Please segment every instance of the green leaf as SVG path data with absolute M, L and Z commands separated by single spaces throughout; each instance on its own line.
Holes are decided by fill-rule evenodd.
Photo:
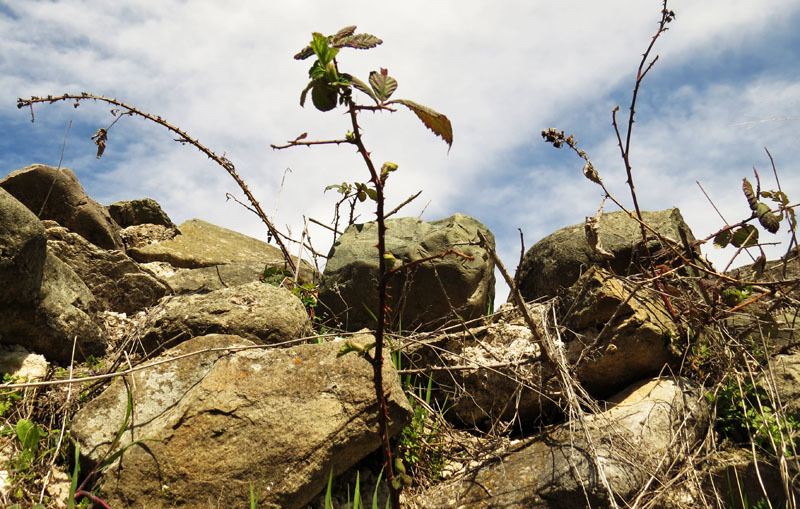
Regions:
M 324 66 L 331 62 L 335 57 L 339 50 L 336 48 L 329 46 L 328 38 L 319 33 L 312 33 L 313 39 L 310 46 L 322 64 Z
M 731 240 L 731 243 L 736 247 L 750 247 L 758 244 L 758 231 L 756 227 L 752 225 L 744 225 L 733 233 Z
M 352 85 L 358 90 L 368 95 L 378 104 L 380 103 L 379 99 L 368 85 L 362 81 L 356 78 L 349 74 L 342 74 L 343 77 L 349 80 Z
M 723 248 L 727 247 L 731 240 L 732 234 L 730 228 L 719 233 L 714 239 L 714 244 L 716 247 Z
M 755 211 L 757 206 L 758 201 L 752 186 L 748 180 L 744 177 L 742 187 L 745 196 L 751 209 Z
M 758 202 L 755 212 L 761 225 L 772 234 L 777 233 L 780 227 L 780 217 L 772 213 L 770 207 L 764 203 Z
M 388 70 L 381 67 L 380 72 L 374 71 L 371 72 L 369 78 L 369 82 L 377 97 L 382 101 L 387 101 L 397 88 L 398 84 L 396 80 L 388 75 Z
M 300 99 L 300 103 L 301 107 L 303 107 L 307 97 L 307 94 L 311 89 L 314 85 L 314 81 L 313 80 L 308 83 L 308 84 L 304 90 L 302 91 Z
M 18 421 L 15 428 L 15 431 L 24 452 L 27 452 L 33 455 L 38 451 L 38 443 L 42 435 L 42 430 L 34 423 L 23 418 Z
M 437 135 L 441 137 L 448 145 L 448 147 L 452 147 L 453 137 L 452 127 L 449 120 L 446 116 L 426 107 L 409 100 L 399 99 L 388 101 L 387 104 L 401 104 L 405 106 L 415 113 L 424 124 Z
M 372 48 L 382 43 L 382 40 L 370 34 L 355 34 L 356 26 L 349 26 L 340 30 L 335 34 L 325 38 L 326 42 L 329 46 L 334 48 L 349 47 L 357 49 L 367 49 Z M 304 48 L 294 55 L 294 59 L 299 60 L 303 60 L 315 54 L 314 46 L 310 45 Z
M 322 81 L 318 80 L 313 82 L 311 92 L 313 105 L 319 110 L 324 112 L 332 110 L 337 106 L 338 92 L 336 87 Z

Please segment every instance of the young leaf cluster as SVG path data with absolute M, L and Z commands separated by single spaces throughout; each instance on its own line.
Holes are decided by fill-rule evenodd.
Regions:
M 304 59 L 316 54 L 317 58 L 309 70 L 310 81 L 301 94 L 300 103 L 303 107 L 310 91 L 312 102 L 317 109 L 324 112 L 332 110 L 339 104 L 344 104 L 350 101 L 352 87 L 370 97 L 375 103 L 374 108 L 391 110 L 390 105 L 400 104 L 412 111 L 423 123 L 429 129 L 451 146 L 453 141 L 452 125 L 447 117 L 430 108 L 406 99 L 390 99 L 398 85 L 397 80 L 389 75 L 385 68 L 370 73 L 368 84 L 349 74 L 339 72 L 336 59 L 340 47 L 350 47 L 360 49 L 369 49 L 381 44 L 381 40 L 370 34 L 355 34 L 356 26 L 349 26 L 330 36 L 326 36 L 316 32 L 312 34 L 313 39 L 308 46 L 295 55 L 295 59 Z
M 742 189 L 752 214 L 751 219 L 755 218 L 769 233 L 777 233 L 780 228 L 780 224 L 784 217 L 789 221 L 792 232 L 797 228 L 795 210 L 789 206 L 788 196 L 782 191 L 761 191 L 759 180 L 755 190 L 747 178 L 743 178 Z M 743 224 L 735 229 L 724 229 L 714 237 L 714 244 L 720 247 L 725 247 L 730 244 L 738 248 L 756 246 L 759 242 L 759 231 L 753 224 Z M 758 199 L 766 198 L 775 202 L 780 213 L 776 214 L 769 205 Z

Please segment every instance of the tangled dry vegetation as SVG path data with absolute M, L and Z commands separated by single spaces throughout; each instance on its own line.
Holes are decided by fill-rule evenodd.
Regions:
M 692 451 L 686 461 L 666 466 L 644 486 L 631 507 L 669 507 L 668 500 L 680 500 L 681 493 L 689 493 L 705 507 L 794 507 L 800 467 L 796 454 L 797 422 L 788 412 L 776 389 L 775 355 L 792 351 L 799 345 L 797 322 L 800 309 L 800 269 L 794 208 L 780 188 L 777 170 L 773 167 L 778 190 L 761 192 L 759 180 L 756 191 L 746 179 L 743 189 L 751 210 L 748 217 L 700 241 L 664 238 L 642 220 L 629 163 L 630 139 L 638 87 L 656 60 L 648 60 L 650 49 L 675 16 L 664 1 L 660 26 L 640 64 L 625 138 L 614 121 L 635 209 L 629 211 L 608 192 L 587 154 L 579 148 L 574 138 L 552 128 L 542 134 L 555 147 L 568 146 L 585 161 L 584 176 L 604 189 L 606 196 L 641 224 L 642 238 L 658 240 L 660 249 L 642 251 L 627 276 L 619 276 L 632 296 L 646 289 L 659 295 L 678 331 L 670 339 L 670 348 L 679 361 L 670 374 L 689 378 L 703 386 L 707 400 L 714 405 L 714 422 L 701 446 Z M 600 403 L 588 394 L 574 376 L 583 355 L 575 362 L 565 359 L 562 344 L 578 334 L 564 325 L 570 318 L 570 297 L 567 293 L 544 302 L 524 303 L 511 276 L 504 270 L 514 303 L 472 322 L 460 321 L 432 332 L 386 331 L 386 338 L 414 411 L 413 421 L 392 443 L 393 455 L 402 459 L 403 470 L 397 474 L 408 485 L 404 496 L 409 506 L 436 483 L 458 477 L 519 447 L 560 422 L 572 422 L 578 435 L 586 430 L 585 419 L 601 410 Z M 91 483 L 97 472 L 82 472 L 80 486 L 68 444 L 70 417 L 86 402 L 99 393 L 111 377 L 148 361 L 136 355 L 136 342 L 149 317 L 145 313 L 131 319 L 108 314 L 105 321 L 106 332 L 117 343 L 107 357 L 64 368 L 48 368 L 44 380 L 85 379 L 82 383 L 37 385 L 0 389 L 0 436 L 9 484 L 1 499 L 8 507 L 59 507 L 76 502 L 69 494 L 83 493 L 82 507 L 91 504 Z M 485 408 L 486 415 L 500 415 L 483 427 L 457 428 L 448 417 L 448 403 L 465 395 L 457 392 L 459 372 L 490 372 L 517 386 L 520 394 L 554 386 L 553 410 L 539 420 L 535 429 L 521 418 L 513 400 L 499 412 Z M 428 350 L 438 357 L 463 355 L 443 348 L 442 338 L 453 331 L 473 331 L 511 315 L 533 334 L 537 357 L 550 368 L 547 380 L 530 370 L 531 343 L 515 343 L 499 351 L 477 341 L 475 355 L 463 356 L 463 363 L 439 368 L 418 364 L 418 352 Z M 739 478 L 711 493 L 698 475 L 728 457 L 747 458 L 755 468 L 776 470 L 781 481 L 780 492 L 763 490 L 775 499 L 748 500 L 736 488 Z M 772 234 L 784 223 L 791 235 L 784 259 L 767 262 L 762 252 L 747 268 L 719 272 L 699 254 L 699 244 L 735 245 L 735 257 L 760 250 L 755 221 Z M 159 118 L 114 101 L 129 114 L 137 114 L 178 133 L 181 142 L 201 147 L 193 138 Z M 587 240 L 597 254 L 605 252 L 595 230 L 603 208 L 586 222 Z M 202 151 L 230 172 L 260 213 L 255 201 L 229 161 L 202 147 Z M 360 464 L 360 471 L 373 471 L 362 479 L 362 486 L 374 480 L 383 460 L 371 456 Z M 19 101 L 21 106 L 63 100 L 108 99 L 84 94 Z M 343 475 L 332 498 L 346 499 L 353 482 L 352 473 Z M 453 389 L 433 383 L 434 375 L 450 377 Z M 314 312 L 313 289 L 299 295 Z M 373 167 L 372 184 L 384 183 L 389 170 L 378 178 Z M 336 331 L 329 326 L 319 325 L 320 337 Z M 277 241 L 283 236 L 261 215 Z M 761 199 L 773 200 L 769 207 Z

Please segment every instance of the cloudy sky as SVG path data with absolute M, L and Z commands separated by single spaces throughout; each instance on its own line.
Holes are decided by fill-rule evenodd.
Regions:
M 307 1 L 119 0 L 115 2 L 0 0 L 0 176 L 33 163 L 58 165 L 69 121 L 62 165 L 74 171 L 89 194 L 102 203 L 145 197 L 155 198 L 176 223 L 198 218 L 266 240 L 266 230 L 256 217 L 225 197 L 226 193 L 243 196 L 230 177 L 193 148 L 176 144 L 166 129 L 126 116 L 111 129 L 106 154 L 98 161 L 90 135 L 114 121 L 106 104 L 83 103 L 77 110 L 68 103 L 36 106 L 33 124 L 28 109 L 16 109 L 16 98 L 83 91 L 118 99 L 168 120 L 232 161 L 278 227 L 298 236 L 305 217 L 330 222 L 336 197 L 326 185 L 369 179 L 353 148 L 332 146 L 274 151 L 268 147 L 308 131 L 310 140 L 342 137 L 349 125 L 340 110 L 324 114 L 298 105 L 310 62 L 291 59 L 317 31 L 330 34 L 349 24 L 383 39 L 384 44 L 370 51 L 342 50 L 338 67 L 366 81 L 369 71 L 384 67 L 400 82 L 395 97 L 414 100 L 446 114 L 453 123 L 454 141 L 451 151 L 408 111 L 361 116 L 365 140 L 376 162 L 395 161 L 400 169 L 389 181 L 390 208 L 420 189 L 423 193 L 404 213 L 433 221 L 460 211 L 478 218 L 492 230 L 507 266 L 515 267 L 520 249 L 518 228 L 524 232 L 526 248 L 558 228 L 581 222 L 598 208 L 603 192 L 581 175 L 581 162 L 573 153 L 544 144 L 539 131 L 553 126 L 575 135 L 614 194 L 628 206 L 631 201 L 611 122 L 611 110 L 618 105 L 626 116 L 639 59 L 658 25 L 660 0 L 480 1 Z M 777 187 L 764 146 L 775 158 L 782 188 L 796 204 L 800 190 L 800 3 L 783 0 L 674 0 L 668 5 L 678 16 L 653 50 L 660 57 L 640 92 L 631 156 L 639 202 L 648 211 L 678 206 L 697 237 L 705 237 L 725 225 L 695 183 L 699 180 L 730 224 L 749 215 L 740 180 L 758 168 L 765 189 Z M 331 233 L 311 226 L 312 245 L 325 254 L 330 246 Z M 720 265 L 731 253 L 707 252 Z M 367 207 L 360 210 L 362 221 L 375 218 Z

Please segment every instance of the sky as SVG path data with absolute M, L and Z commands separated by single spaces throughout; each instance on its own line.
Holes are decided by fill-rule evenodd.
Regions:
M 352 146 L 326 146 L 275 151 L 269 148 L 308 132 L 308 141 L 341 138 L 350 127 L 342 109 L 324 113 L 298 103 L 312 60 L 296 61 L 291 57 L 308 43 L 312 32 L 331 34 L 350 24 L 385 41 L 369 51 L 343 49 L 337 58 L 339 69 L 366 80 L 370 71 L 385 67 L 400 85 L 392 98 L 411 99 L 449 116 L 455 137 L 451 150 L 407 110 L 360 115 L 366 145 L 376 162 L 391 161 L 400 165 L 387 184 L 389 210 L 415 192 L 424 191 L 402 214 L 432 221 L 460 212 L 476 217 L 495 234 L 498 253 L 510 269 L 518 265 L 521 229 L 526 249 L 551 232 L 595 214 L 604 192 L 581 175 L 582 162 L 574 153 L 545 144 L 539 132 L 551 126 L 575 135 L 612 193 L 628 208 L 632 202 L 610 115 L 617 105 L 624 137 L 636 70 L 660 18 L 661 0 L 484 1 L 311 1 L 117 0 L 113 2 L 0 0 L 0 177 L 34 162 L 73 169 L 90 196 L 104 204 L 145 197 L 156 199 L 175 223 L 197 218 L 265 240 L 267 230 L 257 217 L 225 195 L 245 199 L 230 175 L 192 147 L 179 145 L 163 127 L 125 116 L 110 129 L 105 153 L 100 160 L 90 136 L 116 119 L 103 103 L 36 105 L 34 123 L 29 110 L 16 108 L 16 98 L 86 92 L 116 98 L 180 127 L 215 152 L 231 160 L 277 228 L 299 238 L 306 217 L 330 224 L 338 195 L 324 189 L 331 184 L 368 181 L 367 170 Z M 678 207 L 697 238 L 703 238 L 750 215 L 740 182 L 757 168 L 765 190 L 778 188 L 765 147 L 774 158 L 782 190 L 797 204 L 800 192 L 800 3 L 786 0 L 674 0 L 667 6 L 677 14 L 651 53 L 660 56 L 640 88 L 630 154 L 637 197 L 644 211 Z M 308 229 L 316 251 L 328 253 L 332 233 L 312 224 Z M 704 253 L 723 269 L 733 252 L 706 247 Z M 372 207 L 359 207 L 359 222 L 375 219 Z M 783 253 L 786 245 L 769 247 L 771 259 Z M 781 233 L 761 240 L 786 241 L 785 225 Z M 498 282 L 498 304 L 509 290 Z M 699 181 L 725 220 L 704 196 Z M 734 265 L 751 261 L 743 255 Z

